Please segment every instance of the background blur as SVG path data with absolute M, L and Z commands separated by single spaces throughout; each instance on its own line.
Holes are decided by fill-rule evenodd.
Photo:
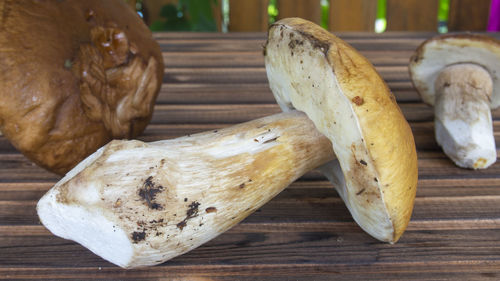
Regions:
M 487 31 L 489 20 L 495 20 L 498 8 L 495 2 L 500 2 L 500 0 L 126 0 L 130 6 L 136 9 L 153 31 L 207 31 L 217 32 L 240 31 L 266 31 L 269 24 L 281 18 L 297 16 L 311 20 L 332 31 L 364 31 L 373 32 L 396 31 L 437 31 L 443 33 L 450 31 Z M 490 31 L 496 30 L 490 22 Z

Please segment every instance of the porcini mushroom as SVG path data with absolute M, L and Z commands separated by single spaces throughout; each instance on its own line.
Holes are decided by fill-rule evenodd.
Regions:
M 37 210 L 41 221 L 53 234 L 78 242 L 106 260 L 126 268 L 155 265 L 195 248 L 230 228 L 268 201 L 307 171 L 324 164 L 330 175 L 343 172 L 333 167 L 334 151 L 339 138 L 353 141 L 338 150 L 341 165 L 350 164 L 344 170 L 346 177 L 338 177 L 341 194 L 355 217 L 369 233 L 384 241 L 395 242 L 404 230 L 411 214 L 416 185 L 416 155 L 411 131 L 386 86 L 369 63 L 341 40 L 309 22 L 294 19 L 280 21 L 271 27 L 267 44 L 266 65 L 270 59 L 294 59 L 289 55 L 277 56 L 274 49 L 276 29 L 306 40 L 301 43 L 302 57 L 310 65 L 305 68 L 318 76 L 319 89 L 325 89 L 324 94 L 297 85 L 301 97 L 311 100 L 304 111 L 317 112 L 318 116 L 332 116 L 319 120 L 314 115 L 312 121 L 303 113 L 293 110 L 219 130 L 149 144 L 138 141 L 113 141 L 90 156 L 72 170 L 38 201 Z M 367 107 L 354 108 L 351 99 L 342 96 L 338 89 L 323 87 L 331 82 L 332 69 L 321 66 L 328 60 L 347 59 L 346 54 L 356 61 L 357 67 L 350 69 L 353 75 L 359 72 L 367 74 L 347 83 L 359 83 L 364 79 L 369 79 L 357 90 L 349 89 L 366 101 Z M 283 91 L 290 90 L 284 83 L 296 78 L 292 64 L 278 64 L 273 66 L 270 82 L 272 89 L 283 87 Z M 323 42 L 329 50 L 339 49 L 341 58 L 334 58 L 336 52 L 325 56 L 323 51 L 315 47 L 314 42 Z M 360 116 L 359 112 L 374 109 L 377 113 Z M 324 136 L 318 129 L 336 127 Z M 278 72 L 283 80 L 275 79 Z M 367 89 L 369 82 L 373 90 Z M 341 88 L 349 85 L 337 84 Z M 371 124 L 376 121 L 383 125 Z M 306 83 L 299 79 L 296 83 Z
M 148 143 L 137 141 L 113 141 L 90 156 L 72 170 L 38 201 L 37 209 L 40 220 L 55 235 L 76 241 L 108 261 L 125 268 L 155 265 L 195 248 L 230 228 L 267 202 L 296 179 L 308 171 L 334 158 L 329 140 L 316 130 L 313 124 L 303 113 L 291 112 L 271 116 L 223 129 L 170 140 Z
M 437 143 L 442 147 L 445 154 L 459 167 L 477 169 L 487 168 L 495 162 L 497 157 L 490 110 L 499 107 L 500 101 L 500 42 L 488 36 L 468 34 L 453 34 L 434 37 L 425 41 L 417 49 L 410 61 L 409 70 L 413 83 L 423 101 L 429 105 L 434 106 L 435 136 Z
M 100 1 L 96 0 L 83 1 L 73 0 L 60 1 L 51 0 L 47 1 L 4 1 L 0 7 L 2 18 L 0 37 L 0 101 L 0 129 L 13 145 L 27 157 L 42 167 L 61 175 L 113 138 L 133 138 L 142 132 L 150 120 L 155 100 L 162 82 L 163 66 L 161 51 L 148 28 L 134 11 L 121 0 Z
M 319 130 L 331 140 L 338 161 L 327 164 L 320 170 L 332 181 L 358 224 L 367 232 L 381 241 L 396 242 L 407 227 L 411 215 L 416 192 L 418 172 L 416 150 L 412 132 L 389 89 L 369 61 L 342 40 L 316 25 L 299 18 L 288 18 L 271 25 L 265 51 L 265 60 L 267 73 L 271 89 L 278 103 L 284 111 L 295 109 L 305 112 Z M 329 112 L 326 108 L 336 108 Z

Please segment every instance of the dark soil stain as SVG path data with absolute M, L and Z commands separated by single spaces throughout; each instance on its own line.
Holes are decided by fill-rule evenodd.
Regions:
M 178 227 L 181 231 L 187 224 L 187 221 L 197 216 L 198 214 L 200 203 L 195 201 L 188 206 L 188 210 L 186 212 L 186 216 L 182 221 L 177 224 L 177 229 Z
M 158 210 L 162 210 L 163 206 L 155 201 L 156 195 L 164 190 L 164 187 L 160 185 L 156 185 L 153 181 L 153 176 L 149 176 L 144 182 L 142 186 L 139 190 L 139 195 L 144 202 L 145 200 L 145 202 L 150 209 Z

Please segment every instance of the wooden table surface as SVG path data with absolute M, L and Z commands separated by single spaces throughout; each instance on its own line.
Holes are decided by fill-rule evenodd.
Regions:
M 419 182 L 416 202 L 412 219 L 406 232 L 397 244 L 391 245 L 379 242 L 367 235 L 355 224 L 343 203 L 330 184 L 316 171 L 308 173 L 237 226 L 197 249 L 158 266 L 135 270 L 123 270 L 101 259 L 76 243 L 53 236 L 40 224 L 35 209 L 36 201 L 60 178 L 32 164 L 13 148 L 4 137 L 0 137 L 0 279 L 126 279 L 133 280 L 171 278 L 185 280 L 326 280 L 334 279 L 389 280 L 413 279 L 452 280 L 500 279 L 500 162 L 481 172 L 456 168 L 438 148 L 433 135 L 433 111 L 421 102 L 409 79 L 407 64 L 414 49 L 432 33 L 389 33 L 380 35 L 365 33 L 344 33 L 338 35 L 363 53 L 376 67 L 391 88 L 413 130 L 419 157 Z M 153 141 L 223 127 L 279 112 L 268 86 L 262 53 L 265 33 L 228 34 L 160 33 L 155 35 L 161 45 L 166 66 L 163 85 L 152 121 L 140 140 Z M 495 131 L 500 132 L 500 110 L 493 113 Z M 494 133 L 498 144 L 500 136 Z

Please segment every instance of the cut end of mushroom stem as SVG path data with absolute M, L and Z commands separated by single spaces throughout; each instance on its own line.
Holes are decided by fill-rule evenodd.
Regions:
M 232 227 L 271 199 L 303 174 L 335 158 L 330 141 L 316 130 L 314 124 L 302 113 L 293 111 L 263 118 L 227 128 L 175 139 L 150 143 L 135 141 L 113 141 L 90 156 L 72 170 L 39 201 L 37 208 L 41 222 L 55 235 L 76 241 L 108 261 L 125 268 L 155 265 L 194 249 Z
M 465 63 L 452 65 L 444 68 L 436 78 L 434 87 L 436 91 L 435 108 L 435 133 L 437 141 L 447 156 L 454 161 L 456 165 L 464 168 L 483 169 L 488 167 L 496 161 L 496 150 L 490 108 L 490 101 L 492 93 L 492 80 L 488 71 L 476 64 Z

